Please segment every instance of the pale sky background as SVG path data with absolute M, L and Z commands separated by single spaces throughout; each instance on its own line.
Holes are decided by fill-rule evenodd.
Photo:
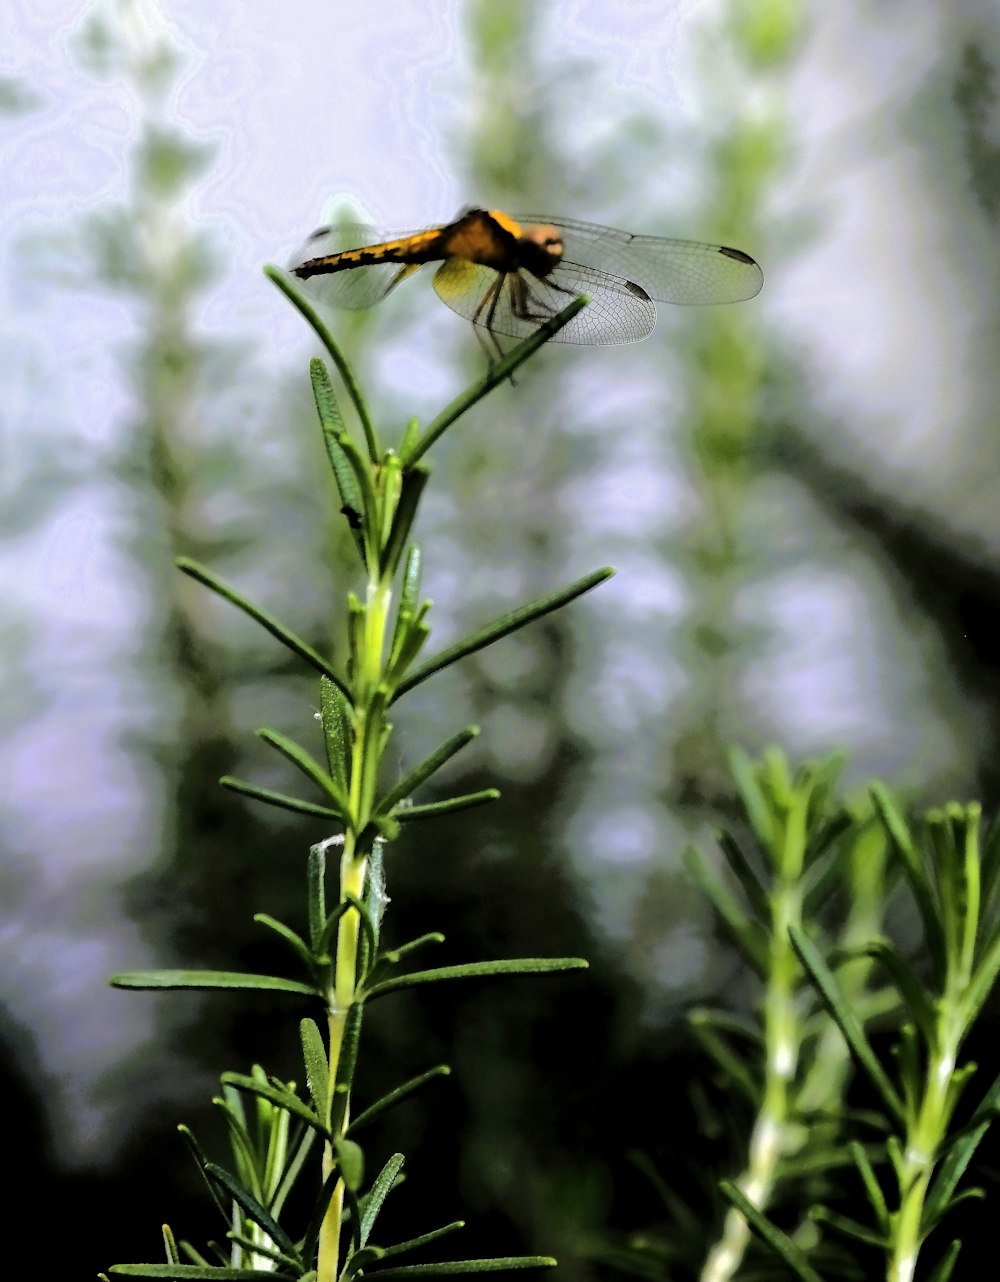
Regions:
M 982 224 L 955 225 L 925 196 L 927 153 L 899 134 L 888 107 L 918 92 L 945 39 L 939 26 L 976 7 L 849 4 L 816 5 L 786 93 L 797 142 L 786 180 L 774 196 L 774 221 L 814 219 L 821 233 L 810 242 L 768 245 L 763 295 L 750 306 L 777 346 L 808 368 L 815 405 L 838 432 L 823 448 L 844 461 L 872 467 L 993 549 L 1000 541 L 997 482 L 962 435 L 976 420 L 974 366 L 992 358 L 984 326 L 1000 285 L 1000 256 Z M 259 273 L 263 261 L 285 262 L 334 199 L 349 195 L 373 221 L 397 228 L 433 224 L 492 194 L 462 190 L 448 146 L 472 100 L 461 8 L 454 0 L 395 0 L 363 6 L 302 0 L 273 4 L 218 0 L 163 6 L 189 63 L 174 108 L 178 122 L 220 149 L 190 209 L 224 244 L 227 269 L 199 316 L 206 335 L 245 337 L 275 376 L 302 366 L 311 348 L 302 324 Z M 74 1124 L 74 1155 L 93 1158 L 106 1119 L 89 1094 L 101 1072 L 150 1033 L 153 1011 L 105 990 L 100 975 L 148 960 L 136 931 L 116 920 L 109 874 L 126 860 L 157 817 L 148 802 L 139 806 L 133 765 L 116 741 L 136 716 L 128 679 L 102 680 L 147 606 L 115 547 L 116 523 L 106 492 L 85 490 L 0 550 L 0 584 L 13 633 L 34 619 L 26 666 L 2 696 L 16 718 L 32 708 L 31 723 L 0 745 L 10 865 L 34 870 L 29 890 L 0 905 L 0 963 L 9 1010 L 35 1040 Z M 15 0 L 1 19 L 0 74 L 22 78 L 38 100 L 33 110 L 0 123 L 0 254 L 3 495 L 10 502 L 39 433 L 71 463 L 79 446 L 111 449 L 131 410 L 120 369 L 121 344 L 136 335 L 136 314 L 119 299 L 55 287 L 37 263 L 75 274 L 64 253 L 77 217 L 123 195 L 123 154 L 135 129 L 135 105 L 121 82 L 96 79 L 78 66 L 68 37 L 88 10 L 66 0 Z M 779 518 L 812 563 L 775 576 L 745 604 L 745 615 L 783 638 L 758 668 L 751 697 L 772 702 L 793 753 L 851 742 L 861 771 L 941 770 L 956 749 L 940 723 L 909 724 L 906 710 L 924 700 L 915 637 L 867 634 L 869 617 L 884 610 L 884 585 L 799 492 L 760 492 L 746 517 L 760 528 Z M 656 113 L 673 124 L 696 130 L 708 109 L 698 60 L 708 58 L 721 4 L 552 2 L 545 7 L 544 57 L 555 67 L 569 59 L 595 59 L 597 88 L 572 110 L 569 152 L 615 127 L 609 102 Z M 684 595 L 668 569 L 648 563 L 634 535 L 686 502 L 665 477 L 650 477 L 638 446 L 599 491 L 584 484 L 560 514 L 585 520 L 592 565 L 614 560 L 621 570 L 603 603 L 637 620 L 677 617 Z M 637 801 L 609 786 L 601 824 L 580 818 L 581 859 L 639 861 L 656 856 L 658 841 Z M 637 230 L 700 236 L 683 218 L 700 200 L 699 177 L 681 158 L 666 158 L 662 171 L 636 175 Z M 452 373 L 435 362 L 435 344 L 461 324 L 430 299 L 439 312 L 386 377 L 413 380 L 412 411 L 426 415 L 457 389 Z M 604 666 L 626 693 L 617 710 L 623 725 L 646 704 L 669 708 L 683 678 L 667 661 L 653 674 L 622 636 L 610 639 Z M 578 363 L 588 397 L 643 405 L 642 348 L 623 353 L 547 352 L 545 358 Z M 553 214 L 602 221 L 603 208 L 552 209 Z M 525 733 L 497 724 L 496 752 Z M 151 3 L 135 7 L 140 21 L 162 21 Z M 765 95 L 733 108 L 767 109 Z

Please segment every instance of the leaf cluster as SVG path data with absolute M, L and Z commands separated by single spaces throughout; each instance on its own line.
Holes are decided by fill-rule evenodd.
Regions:
M 911 825 L 886 787 L 873 784 L 868 807 L 846 807 L 834 798 L 835 760 L 790 775 L 779 753 L 770 753 L 758 764 L 737 751 L 731 763 L 752 847 L 724 831 L 718 841 L 737 891 L 730 888 L 695 851 L 688 862 L 725 928 L 762 983 L 759 1020 L 751 1021 L 722 1012 L 694 1011 L 693 1027 L 724 1079 L 757 1114 L 744 1176 L 722 1180 L 719 1187 L 730 1208 L 722 1236 L 709 1258 L 734 1266 L 748 1242 L 737 1248 L 739 1225 L 748 1226 L 771 1254 L 755 1263 L 762 1276 L 796 1277 L 811 1282 L 837 1276 L 908 1275 L 928 1239 L 957 1205 L 984 1193 L 962 1183 L 1000 1103 L 1000 1076 L 995 1076 L 969 1105 L 964 1099 L 977 1067 L 960 1054 L 1000 972 L 1000 829 L 996 824 L 982 840 L 980 806 L 951 804 Z M 921 930 L 920 946 L 905 950 L 884 934 L 884 906 L 892 886 L 910 895 Z M 776 1107 L 775 1029 L 781 1027 L 781 976 L 792 959 L 793 1016 L 783 1025 L 789 1088 L 787 1113 Z M 661 1247 L 654 1237 L 617 1253 L 630 1271 L 642 1274 Z M 962 1244 L 956 1238 L 939 1251 L 929 1275 L 939 1282 L 952 1278 Z M 754 1140 L 765 1122 L 780 1153 L 768 1179 L 755 1153 Z M 878 1105 L 863 1112 L 848 1105 L 848 1090 L 853 1074 L 860 1075 Z M 682 1198 L 668 1190 L 673 1217 L 690 1225 L 692 1217 Z M 847 1213 L 843 1196 L 853 1180 L 858 1192 Z M 887 1023 L 894 1029 L 887 1056 L 882 1047 Z M 883 1036 L 873 1041 L 871 1029 L 877 1021 Z

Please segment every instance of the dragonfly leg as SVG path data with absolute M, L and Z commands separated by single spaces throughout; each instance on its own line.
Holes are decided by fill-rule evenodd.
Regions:
M 488 370 L 492 370 L 496 362 L 496 354 L 487 339 L 478 326 L 474 326 L 474 333 L 477 341 L 482 349 L 487 361 Z
M 518 286 L 516 293 L 512 290 L 512 301 L 514 313 L 519 319 L 541 323 L 554 315 L 557 309 L 552 305 L 534 295 L 526 279 L 519 272 L 517 276 Z M 575 291 L 560 285 L 546 277 L 543 283 L 560 293 L 575 296 Z
M 474 325 L 481 325 L 487 332 L 492 348 L 483 340 L 477 328 L 476 333 L 487 353 L 489 364 L 491 369 L 496 359 L 503 357 L 503 350 L 493 327 L 497 307 L 505 284 L 512 277 L 507 274 L 498 274 L 497 278 L 483 296 L 472 317 Z M 485 317 L 480 319 L 485 309 Z
M 544 278 L 546 285 L 557 292 L 574 297 L 577 297 L 577 291 L 562 285 L 549 276 Z

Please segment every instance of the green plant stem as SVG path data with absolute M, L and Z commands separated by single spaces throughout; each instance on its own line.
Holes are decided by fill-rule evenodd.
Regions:
M 391 579 L 373 574 L 368 583 L 362 642 L 357 653 L 353 695 L 354 713 L 349 791 L 349 813 L 345 818 L 344 844 L 340 867 L 340 902 L 358 903 L 363 899 L 369 851 L 359 845 L 359 838 L 369 821 L 377 786 L 378 767 L 385 734 L 384 704 L 376 698 L 382 679 L 392 597 Z M 353 907 L 344 912 L 339 922 L 328 1018 L 329 1044 L 329 1079 L 332 1085 L 337 1079 L 347 1017 L 357 993 L 359 953 L 360 915 Z M 321 1228 L 318 1247 L 317 1282 L 336 1282 L 339 1266 L 340 1236 L 344 1197 L 344 1180 L 338 1180 Z M 329 1140 L 324 1149 L 323 1176 L 327 1180 L 336 1162 L 333 1143 Z M 350 1121 L 349 1101 L 344 1111 L 339 1140 Z M 378 564 L 374 556 L 368 563 Z
M 333 1098 L 332 1085 L 336 1080 L 343 1044 L 347 1016 L 356 994 L 360 920 L 356 910 L 350 909 L 340 917 L 333 986 L 328 1016 L 330 1101 L 326 1121 L 330 1121 Z M 344 1196 L 344 1180 L 338 1180 L 322 1223 L 318 1246 L 317 1282 L 336 1282 L 339 1268 L 339 1249 Z M 356 836 L 348 830 L 341 861 L 340 902 L 350 899 L 361 900 L 368 859 L 356 851 Z M 323 1180 L 328 1179 L 335 1166 L 335 1154 L 332 1141 L 326 1141 L 323 1159 Z M 350 1123 L 350 1104 L 344 1110 L 342 1129 Z
M 900 1191 L 900 1207 L 895 1216 L 886 1282 L 912 1282 L 923 1237 L 923 1213 L 940 1146 L 947 1135 L 952 1108 L 950 1084 L 957 1065 L 963 1029 L 953 1017 L 959 1001 L 946 997 L 941 1003 L 941 1014 L 927 1061 L 926 1078 L 927 1087 L 915 1116 L 908 1127 L 897 1174 Z
M 382 674 L 383 654 L 386 637 L 388 617 L 392 594 L 392 582 L 373 578 L 368 585 L 363 653 L 359 657 L 361 668 L 358 675 L 358 690 L 363 706 L 380 681 Z
M 798 1065 L 803 1030 L 796 1008 L 795 996 L 801 970 L 790 943 L 789 926 L 801 922 L 801 893 L 797 882 L 780 880 L 773 891 L 767 991 L 764 1000 L 765 1077 L 763 1099 L 750 1140 L 746 1167 L 735 1184 L 756 1209 L 764 1209 L 770 1200 L 781 1161 L 795 1143 L 795 1129 L 790 1114 L 790 1090 Z M 750 1237 L 750 1228 L 744 1215 L 734 1207 L 727 1212 L 720 1237 L 709 1252 L 700 1276 L 701 1282 L 728 1282 L 741 1267 Z
M 891 1154 L 899 1192 L 899 1208 L 888 1219 L 887 1282 L 912 1282 L 922 1244 L 938 1214 L 928 1215 L 928 1197 L 943 1152 L 947 1149 L 953 1111 L 972 1064 L 959 1065 L 959 1053 L 979 1006 L 969 995 L 982 989 L 984 973 L 995 979 L 986 951 L 978 952 L 976 943 L 989 937 L 983 915 L 981 850 L 979 843 L 979 806 L 953 807 L 928 815 L 928 861 L 922 860 L 902 821 L 882 795 L 875 798 L 901 855 L 927 930 L 937 941 L 937 971 L 934 1000 L 912 1014 L 910 1022 L 902 1028 L 899 1058 L 904 1083 L 905 1129 L 898 1146 Z

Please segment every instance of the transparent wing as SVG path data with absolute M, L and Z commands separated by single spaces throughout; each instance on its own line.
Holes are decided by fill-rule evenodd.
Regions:
M 598 225 L 540 215 L 517 215 L 516 220 L 523 225 L 544 224 L 555 226 L 564 239 L 564 260 L 567 264 L 587 266 L 638 283 L 655 300 L 679 304 L 710 304 L 742 301 L 753 297 L 762 289 L 763 273 L 758 264 L 742 251 L 721 245 L 633 234 Z
M 327 304 L 351 310 L 367 308 L 382 300 L 403 277 L 412 273 L 415 267 L 403 268 L 398 262 L 346 267 L 339 271 L 309 276 L 301 281 L 303 289 L 312 296 Z M 308 240 L 289 265 L 292 271 L 314 259 L 337 255 L 346 251 L 361 249 L 376 249 L 379 245 L 416 233 L 410 232 L 394 232 L 368 225 L 347 223 L 318 229 Z
M 606 345 L 635 342 L 647 337 L 655 325 L 655 306 L 645 292 L 628 282 L 587 267 L 562 264 L 547 278 L 538 278 L 525 271 L 502 278 L 495 270 L 460 259 L 448 259 L 438 269 L 432 282 L 440 298 L 459 315 L 496 333 L 517 338 L 529 336 L 545 320 L 564 308 L 575 296 L 587 293 L 591 303 L 555 335 L 552 341 L 579 344 Z

